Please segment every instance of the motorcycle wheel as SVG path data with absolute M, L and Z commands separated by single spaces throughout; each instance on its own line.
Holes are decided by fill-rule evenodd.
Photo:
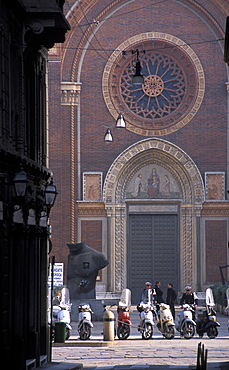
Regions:
M 70 329 L 68 328 L 66 328 L 66 340 L 68 340 L 70 336 Z
M 120 327 L 118 327 L 117 331 L 117 335 L 120 340 L 124 340 L 128 338 L 130 334 L 130 326 L 127 324 L 123 323 Z
M 218 331 L 217 327 L 213 326 L 210 326 L 207 330 L 207 334 L 210 339 L 215 339 L 213 338 L 217 337 L 218 333 Z
M 188 322 L 187 322 L 184 324 L 183 333 L 185 339 L 190 339 L 194 336 L 195 332 L 195 327 L 192 323 Z
M 166 339 L 173 339 L 175 336 L 175 327 L 172 325 L 167 326 L 167 331 L 163 334 Z
M 91 334 L 91 328 L 89 324 L 85 323 L 86 324 L 83 324 L 79 332 L 80 338 L 82 340 L 86 340 L 90 338 Z
M 153 328 L 151 324 L 149 323 L 145 323 L 147 324 L 144 324 L 142 335 L 142 338 L 147 340 L 152 338 L 153 332 Z

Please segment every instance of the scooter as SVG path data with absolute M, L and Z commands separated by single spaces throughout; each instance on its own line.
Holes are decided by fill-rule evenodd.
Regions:
M 117 335 L 120 340 L 123 340 L 128 338 L 130 334 L 130 328 L 131 324 L 130 317 L 131 308 L 130 310 L 131 302 L 131 291 L 128 289 L 123 289 L 118 306 L 117 310 L 118 316 L 118 320 Z
M 159 310 L 157 313 L 157 322 L 158 320 L 157 326 L 160 331 L 165 338 L 168 339 L 173 339 L 175 335 L 176 329 L 175 330 L 175 325 L 172 314 L 170 308 L 170 306 L 164 303 L 160 303 L 162 304 L 159 304 Z
M 85 304 L 79 304 L 78 309 L 79 313 L 78 322 L 78 329 L 79 335 L 81 340 L 86 340 L 90 338 L 91 334 L 91 329 L 93 326 L 91 318 L 91 314 L 93 313 L 89 304 L 83 303 Z
M 140 313 L 140 324 L 138 328 L 138 331 L 142 334 L 142 338 L 145 339 L 151 339 L 153 335 L 154 327 L 153 315 L 155 315 L 155 308 L 150 298 L 151 289 L 149 289 L 148 295 L 148 299 L 145 301 L 140 302 L 140 303 L 137 307 L 137 309 Z
M 205 332 L 207 333 L 208 337 L 212 339 L 218 336 L 218 328 L 220 325 L 216 318 L 216 312 L 214 309 L 215 303 L 214 305 L 214 300 L 212 291 L 209 287 L 206 291 L 206 310 L 203 311 L 201 315 L 199 315 L 197 322 L 196 330 L 198 335 L 202 338 Z
M 225 312 L 229 312 L 229 288 L 227 288 L 226 293 L 227 302 L 227 306 L 225 310 Z M 228 321 L 228 332 L 229 330 L 229 319 Z
M 61 293 L 61 299 L 58 298 L 60 297 L 55 297 L 53 301 L 52 316 L 52 322 L 55 326 L 55 322 L 62 322 L 66 323 L 66 340 L 69 339 L 72 328 L 70 324 L 71 319 L 70 318 L 71 307 L 72 305 L 70 302 L 69 292 L 68 288 L 62 288 Z
M 188 304 L 184 304 L 181 306 L 182 310 L 178 315 L 178 323 L 176 328 L 180 333 L 181 336 L 184 336 L 185 339 L 189 339 L 193 337 L 195 333 L 196 326 L 196 322 L 193 320 L 193 316 L 195 313 L 195 309 L 193 305 Z

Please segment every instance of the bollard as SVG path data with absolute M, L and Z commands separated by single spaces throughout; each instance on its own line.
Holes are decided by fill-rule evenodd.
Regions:
M 103 316 L 103 340 L 106 341 L 114 341 L 114 339 L 115 333 L 114 335 L 115 329 L 115 320 L 113 312 L 109 311 L 105 311 L 104 315 Z

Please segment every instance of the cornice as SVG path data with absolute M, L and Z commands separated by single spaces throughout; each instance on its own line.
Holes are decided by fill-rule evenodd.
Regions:
M 105 208 L 105 206 L 103 202 L 93 202 L 77 201 L 76 210 L 77 208 L 77 216 L 80 217 L 106 217 L 107 215 Z
M 203 207 L 202 209 L 201 216 L 204 217 L 210 216 L 211 217 L 220 217 L 218 216 L 228 217 L 229 215 L 229 201 L 222 201 L 218 202 L 207 202 L 203 203 Z

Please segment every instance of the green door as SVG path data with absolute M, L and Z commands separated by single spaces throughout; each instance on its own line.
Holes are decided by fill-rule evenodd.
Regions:
M 154 287 L 156 280 L 161 281 L 161 287 L 163 291 L 163 298 L 166 299 L 167 285 L 170 281 L 174 286 L 175 290 L 178 290 L 179 272 L 178 245 L 178 216 L 169 214 L 163 215 L 129 215 L 129 234 L 128 257 L 128 288 L 131 289 L 132 295 L 132 303 L 135 304 L 139 301 L 146 281 L 151 281 Z

